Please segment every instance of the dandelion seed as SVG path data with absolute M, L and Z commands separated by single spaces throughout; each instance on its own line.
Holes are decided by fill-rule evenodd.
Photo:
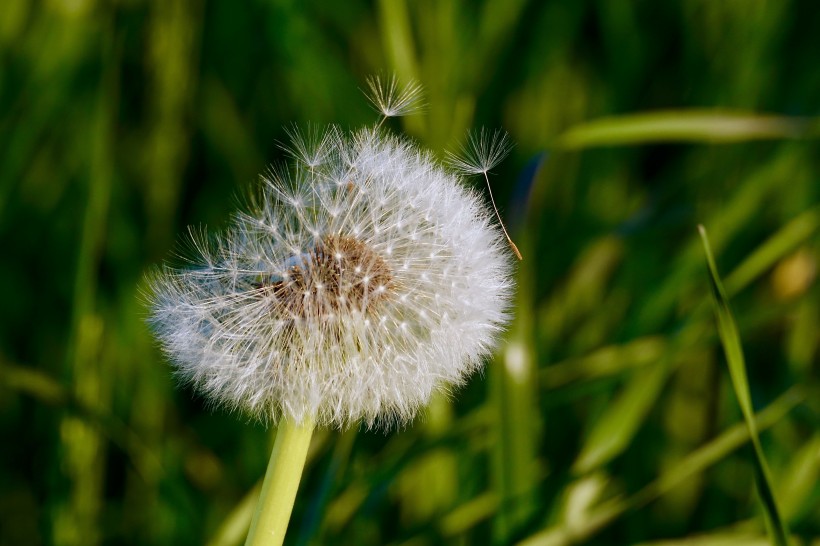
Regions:
M 412 81 L 403 86 L 400 85 L 396 76 L 392 75 L 389 79 L 378 76 L 374 76 L 367 79 L 369 92 L 366 96 L 373 106 L 382 116 L 382 123 L 386 118 L 404 116 L 421 110 L 424 106 L 421 100 L 423 93 L 423 89 L 419 83 Z
M 290 154 L 294 160 L 301 162 L 310 169 L 316 168 L 327 161 L 328 154 L 335 149 L 335 145 L 340 137 L 340 130 L 334 126 L 323 129 L 314 124 L 308 124 L 306 129 L 302 130 L 297 126 L 287 127 L 286 132 L 291 141 L 290 145 L 282 144 L 281 148 Z
M 482 128 L 478 134 L 472 133 L 468 138 L 468 144 L 461 148 L 460 154 L 455 154 L 447 150 L 448 161 L 451 167 L 465 175 L 476 175 L 480 174 L 484 176 L 495 214 L 498 219 L 508 243 L 519 260 L 523 259 L 522 255 L 510 237 L 502 221 L 495 202 L 489 181 L 488 173 L 504 159 L 513 148 L 506 132 L 502 130 L 496 130 L 491 133 Z
M 455 154 L 448 151 L 447 155 L 449 164 L 458 171 L 468 175 L 486 174 L 498 165 L 508 155 L 512 148 L 512 144 L 506 132 L 499 129 L 491 132 L 483 128 L 477 133 L 471 133 L 468 138 L 468 143 L 460 149 L 460 154 Z

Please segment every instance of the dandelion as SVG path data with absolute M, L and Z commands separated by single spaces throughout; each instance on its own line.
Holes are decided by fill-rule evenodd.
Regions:
M 163 268 L 151 278 L 151 325 L 179 376 L 217 404 L 279 425 L 279 433 L 249 538 L 274 534 L 283 537 L 313 426 L 346 427 L 360 422 L 373 426 L 407 423 L 437 390 L 448 390 L 479 369 L 505 323 L 512 288 L 505 242 L 481 196 L 463 186 L 458 176 L 408 140 L 369 128 L 346 134 L 334 127 L 327 130 L 290 131 L 292 164 L 267 173 L 243 212 L 236 213 L 229 229 L 214 238 L 201 233 L 191 237 L 195 266 L 185 269 Z M 385 90 L 376 79 L 373 102 L 382 105 L 383 116 L 409 109 L 408 90 L 398 91 L 393 79 Z

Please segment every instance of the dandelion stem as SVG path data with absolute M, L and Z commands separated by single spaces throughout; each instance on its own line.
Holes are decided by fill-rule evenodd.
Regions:
M 259 499 L 251 524 L 245 546 L 275 546 L 283 543 L 304 466 L 314 427 L 313 422 L 304 422 L 298 425 L 286 418 L 280 423 Z

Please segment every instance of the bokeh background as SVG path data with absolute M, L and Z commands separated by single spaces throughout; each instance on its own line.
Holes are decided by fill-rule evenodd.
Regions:
M 415 423 L 399 431 L 323 430 L 316 432 L 286 544 L 441 544 L 767 544 L 764 506 L 757 492 L 749 437 L 728 372 L 710 302 L 709 279 L 696 225 L 707 228 L 745 348 L 749 389 L 779 511 L 796 544 L 820 544 L 820 365 L 820 289 L 816 277 L 820 248 L 820 70 L 820 11 L 813 0 L 544 1 L 411 1 L 1 0 L 0 21 L 0 545 L 229 545 L 242 543 L 276 430 L 218 411 L 176 382 L 146 327 L 139 291 L 145 271 L 168 258 L 189 225 L 222 228 L 238 202 L 234 197 L 272 163 L 282 160 L 286 126 L 311 122 L 354 128 L 377 120 L 360 90 L 371 73 L 419 80 L 426 90 L 426 112 L 387 124 L 440 154 L 458 147 L 471 127 L 504 127 L 517 146 L 490 178 L 500 209 L 522 253 L 514 322 L 486 372 L 449 398 L 438 397 Z

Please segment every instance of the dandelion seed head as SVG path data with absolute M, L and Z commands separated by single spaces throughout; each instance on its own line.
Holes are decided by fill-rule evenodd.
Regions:
M 503 235 L 479 195 L 407 140 L 368 129 L 348 134 L 331 128 L 332 136 L 313 135 L 323 153 L 296 142 L 293 164 L 266 175 L 247 205 L 224 233 L 212 236 L 193 230 L 190 242 L 193 266 L 181 269 L 165 267 L 151 277 L 151 323 L 177 374 L 215 403 L 266 421 L 311 419 L 325 426 L 345 427 L 362 421 L 369 426 L 408 422 L 437 390 L 446 392 L 480 368 L 506 322 L 512 289 L 511 265 Z

